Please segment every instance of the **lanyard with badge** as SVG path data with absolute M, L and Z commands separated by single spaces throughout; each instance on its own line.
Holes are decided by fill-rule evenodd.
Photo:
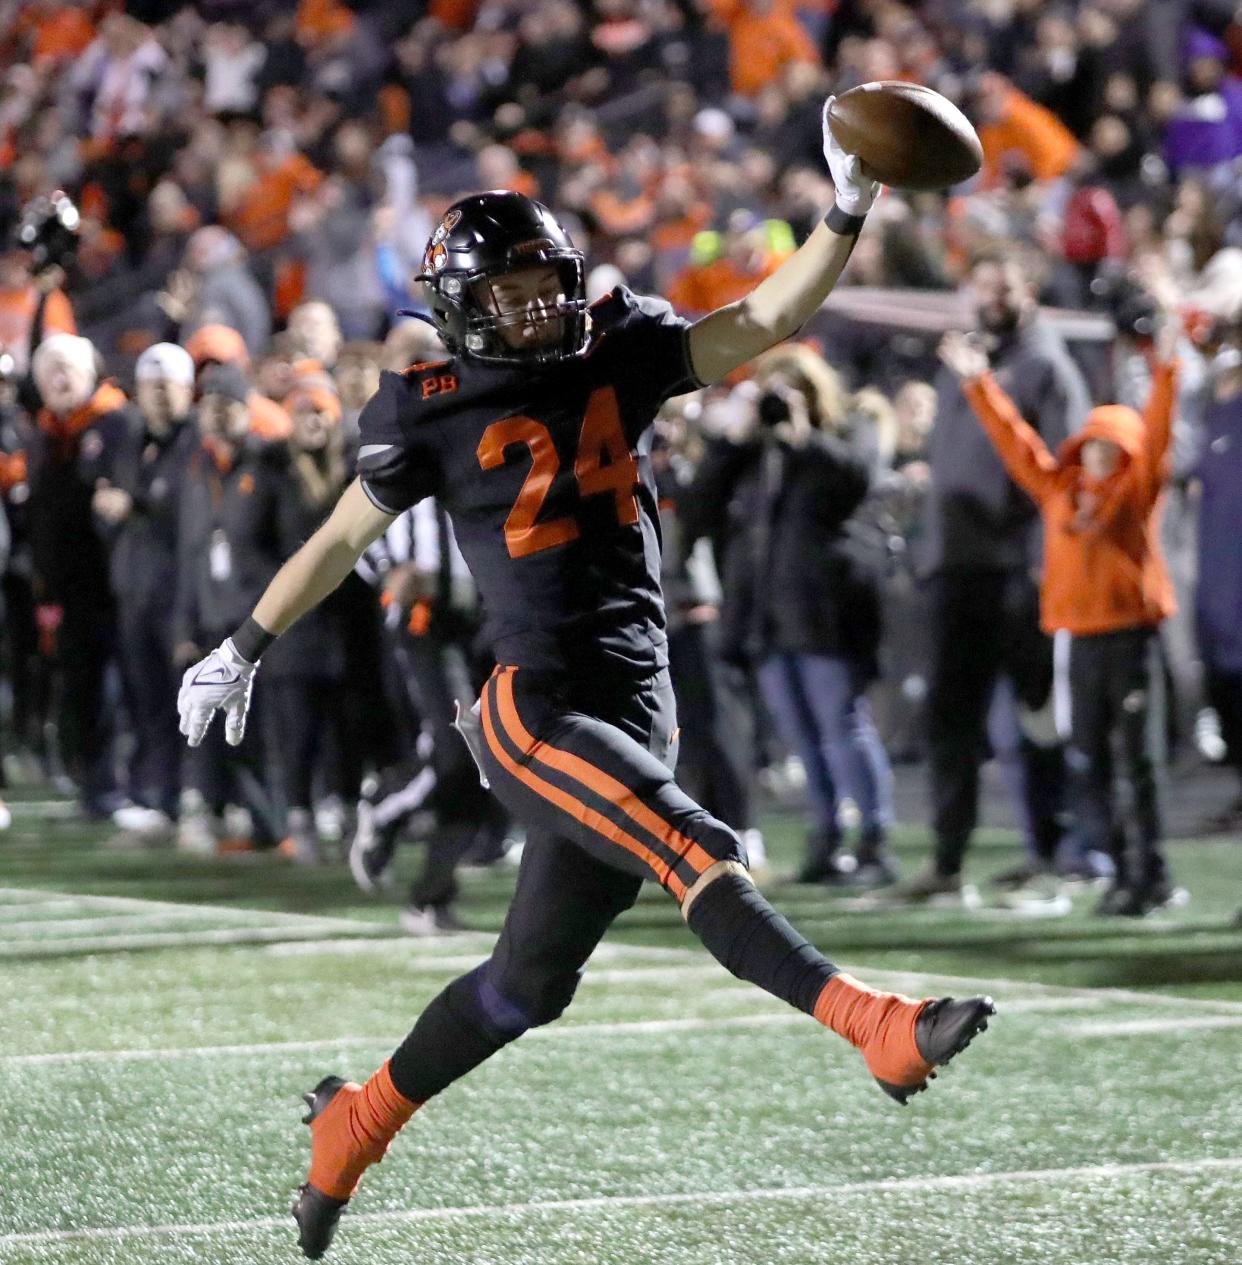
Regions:
M 211 534 L 208 552 L 208 567 L 211 580 L 216 583 L 224 583 L 232 577 L 232 559 L 231 546 L 225 530 L 221 527 L 216 527 Z M 213 472 L 211 480 L 211 497 L 213 510 L 218 511 L 223 500 L 224 488 L 218 473 Z

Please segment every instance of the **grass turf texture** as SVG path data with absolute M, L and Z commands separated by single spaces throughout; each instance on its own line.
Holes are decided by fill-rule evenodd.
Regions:
M 835 958 L 879 983 L 922 993 L 990 988 L 1003 1012 L 991 1031 L 905 1111 L 878 1093 L 856 1053 L 812 1023 L 727 976 L 695 945 L 668 899 L 652 889 L 607 940 L 563 1022 L 526 1037 L 419 1113 L 351 1207 L 329 1260 L 356 1265 L 583 1265 L 785 1263 L 789 1265 L 980 1265 L 1005 1262 L 1213 1265 L 1236 1261 L 1242 1197 L 1242 933 L 1227 925 L 1242 891 L 1242 853 L 1219 841 L 1174 846 L 1176 875 L 1194 894 L 1189 907 L 1137 923 L 1092 920 L 1086 896 L 1068 918 L 1043 921 L 982 912 L 854 912 L 816 888 L 773 889 L 774 901 Z M 329 1070 L 360 1078 L 388 1054 L 424 1001 L 486 952 L 513 879 L 497 871 L 469 883 L 462 911 L 480 934 L 421 943 L 392 937 L 392 905 L 358 896 L 342 869 L 300 873 L 275 858 L 213 861 L 106 849 L 102 832 L 19 809 L 14 829 L 0 839 L 0 1264 L 77 1265 L 298 1261 L 288 1202 L 309 1154 L 298 1095 Z M 970 856 L 976 878 L 1015 860 L 1012 838 L 988 832 Z M 776 866 L 792 864 L 797 834 L 790 823 L 771 823 Z M 907 870 L 922 856 L 922 831 L 900 840 Z

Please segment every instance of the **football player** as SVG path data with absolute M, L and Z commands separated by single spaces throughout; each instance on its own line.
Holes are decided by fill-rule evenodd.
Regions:
M 450 359 L 388 374 L 362 414 L 357 476 L 326 523 L 279 572 L 245 624 L 184 676 L 179 703 L 182 732 L 196 745 L 221 709 L 229 742 L 240 742 L 258 661 L 267 645 L 333 589 L 394 517 L 428 494 L 443 498 L 483 600 L 498 666 L 473 709 L 457 719 L 492 790 L 529 829 L 514 896 L 493 954 L 430 1002 L 398 1049 L 362 1086 L 328 1076 L 308 1095 L 312 1165 L 293 1208 L 305 1256 L 321 1257 L 360 1178 L 418 1107 L 527 1030 L 555 1020 L 570 1002 L 586 961 L 613 920 L 635 902 L 643 879 L 655 878 L 678 903 L 688 926 L 726 968 L 810 1015 L 854 1044 L 883 1089 L 902 1103 L 987 1025 L 989 998 L 917 1000 L 873 989 L 842 972 L 795 931 L 752 884 L 739 836 L 691 800 L 673 781 L 678 733 L 668 675 L 655 490 L 647 453 L 650 425 L 662 400 L 718 381 L 769 347 L 792 336 L 829 294 L 849 256 L 879 188 L 825 131 L 825 151 L 836 189 L 835 204 L 799 250 L 744 298 L 689 325 L 667 305 L 618 288 L 587 309 L 581 256 L 547 208 L 517 193 L 491 191 L 451 206 L 428 245 L 421 279 Z

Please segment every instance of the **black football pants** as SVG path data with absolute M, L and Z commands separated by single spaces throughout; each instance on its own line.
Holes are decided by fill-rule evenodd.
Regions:
M 719 861 L 745 862 L 739 836 L 691 800 L 672 779 L 677 735 L 672 691 L 667 670 L 645 679 L 568 681 L 556 674 L 504 667 L 492 674 L 481 696 L 481 765 L 500 802 L 530 828 L 515 894 L 495 950 L 487 962 L 452 983 L 427 1007 L 390 1062 L 396 1089 L 415 1102 L 429 1098 L 525 1031 L 558 1018 L 573 997 L 583 966 L 615 917 L 635 902 L 644 878 L 654 878 L 680 902 L 698 878 Z M 742 875 L 723 872 L 699 893 L 688 917 L 690 928 L 727 969 L 809 1014 L 835 967 L 795 932 Z
M 736 834 L 693 801 L 673 780 L 678 736 L 672 687 L 667 669 L 645 679 L 597 680 L 570 685 L 559 675 L 505 667 L 491 676 L 481 696 L 485 772 L 494 792 L 516 817 L 553 835 L 570 840 L 604 864 L 636 878 L 654 878 L 680 901 L 701 873 L 718 860 L 742 860 L 742 850 Z

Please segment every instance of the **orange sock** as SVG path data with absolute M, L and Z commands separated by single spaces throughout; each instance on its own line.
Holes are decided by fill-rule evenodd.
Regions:
M 812 1013 L 817 1021 L 842 1036 L 862 1052 L 869 1069 L 876 1078 L 887 1083 L 901 1086 L 915 1084 L 925 1079 L 934 1068 L 920 1055 L 915 1039 L 915 1021 L 927 1002 L 913 1000 L 900 994 L 877 991 L 845 973 L 838 973 L 824 984 Z
M 311 1123 L 312 1155 L 309 1184 L 333 1199 L 347 1200 L 352 1196 L 365 1169 L 383 1158 L 392 1140 L 421 1104 L 411 1101 L 399 1093 L 392 1081 L 389 1065 L 387 1061 L 362 1086 L 347 1082 L 335 1095 L 326 1109 Z

